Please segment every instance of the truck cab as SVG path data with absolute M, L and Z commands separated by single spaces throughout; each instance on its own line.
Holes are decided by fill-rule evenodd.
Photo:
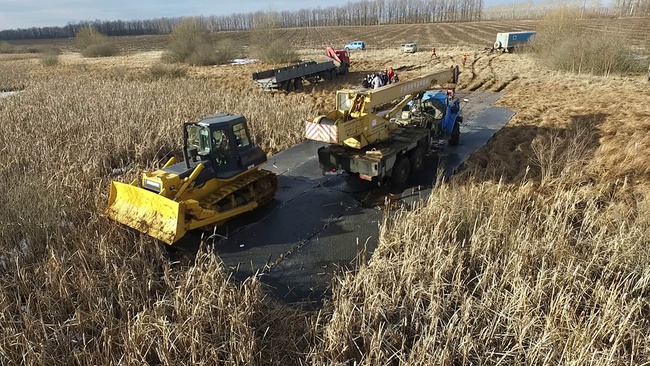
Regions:
M 403 108 L 401 118 L 408 121 L 412 124 L 431 130 L 431 135 L 432 139 L 448 139 L 449 144 L 453 146 L 458 145 L 460 132 L 459 128 L 462 121 L 462 112 L 459 99 L 455 98 L 453 90 L 428 90 L 412 100 Z

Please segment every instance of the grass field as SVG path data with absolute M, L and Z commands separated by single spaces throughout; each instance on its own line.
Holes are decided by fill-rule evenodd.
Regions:
M 35 54 L 0 55 L 0 90 L 21 90 L 19 94 L 0 99 L 0 179 L 4 192 L 0 205 L 0 364 L 353 364 L 574 364 L 642 364 L 650 359 L 650 252 L 650 135 L 650 88 L 645 75 L 577 76 L 543 69 L 530 54 L 485 54 L 497 31 L 529 29 L 536 21 L 499 22 L 282 30 L 281 36 L 299 48 L 304 58 L 320 57 L 322 47 L 363 38 L 370 46 L 366 52 L 353 52 L 351 73 L 335 82 L 315 84 L 293 94 L 263 94 L 253 86 L 250 73 L 272 65 L 258 64 L 183 68 L 184 73 L 154 74 L 166 40 L 161 37 L 117 38 L 120 56 L 86 60 L 73 51 L 71 40 L 27 42 L 63 48 L 58 65 L 46 68 Z M 358 85 L 364 74 L 388 67 L 397 69 L 402 80 L 458 63 L 462 54 L 469 54 L 458 89 L 504 91 L 499 103 L 517 114 L 449 183 L 440 187 L 422 207 L 385 220 L 378 248 L 369 263 L 334 280 L 332 300 L 317 312 L 284 305 L 267 296 L 257 277 L 240 284 L 224 276 L 218 257 L 206 251 L 192 265 L 170 262 L 156 241 L 124 229 L 102 216 L 113 171 L 125 171 L 119 180 L 132 180 L 141 169 L 155 167 L 172 155 L 180 155 L 180 123 L 220 111 L 246 115 L 258 143 L 271 154 L 302 141 L 302 119 L 332 109 L 334 90 Z M 628 37 L 641 52 L 648 52 L 650 19 L 600 19 L 589 25 Z M 437 48 L 440 59 L 432 60 L 427 51 L 403 56 L 396 47 L 406 40 Z M 247 43 L 243 31 L 215 35 Z

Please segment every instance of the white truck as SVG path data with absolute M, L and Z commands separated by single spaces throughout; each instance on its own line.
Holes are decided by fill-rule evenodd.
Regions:
M 516 47 L 520 47 L 526 44 L 535 36 L 536 32 L 532 31 L 521 31 L 519 32 L 515 32 L 497 33 L 496 40 L 493 46 L 493 50 L 499 50 L 503 52 L 512 52 Z

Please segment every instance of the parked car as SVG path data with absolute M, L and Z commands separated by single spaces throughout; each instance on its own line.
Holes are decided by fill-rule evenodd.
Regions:
M 349 50 L 353 50 L 357 49 L 361 50 L 365 50 L 366 46 L 364 41 L 353 41 L 345 46 L 345 49 Z
M 402 44 L 401 47 L 403 53 L 414 53 L 418 51 L 418 47 L 416 43 L 404 43 L 406 44 Z

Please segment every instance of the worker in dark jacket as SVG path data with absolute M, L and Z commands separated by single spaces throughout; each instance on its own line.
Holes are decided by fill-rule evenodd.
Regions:
M 382 87 L 383 85 L 387 85 L 389 84 L 389 80 L 387 74 L 387 70 L 383 69 L 385 70 L 381 70 L 380 75 L 382 82 Z

